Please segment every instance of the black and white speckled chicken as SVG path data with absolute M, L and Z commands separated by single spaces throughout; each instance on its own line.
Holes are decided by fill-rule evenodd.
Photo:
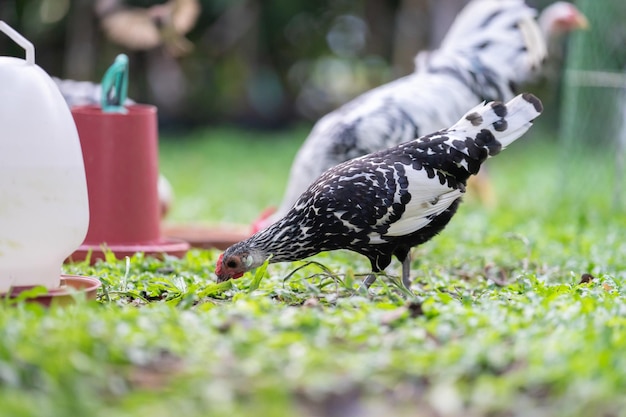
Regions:
M 316 124 L 294 159 L 283 199 L 275 213 L 266 218 L 268 211 L 253 225 L 254 231 L 264 228 L 285 214 L 304 190 L 326 169 L 349 159 L 390 147 L 451 125 L 469 108 L 484 100 L 507 101 L 515 95 L 516 86 L 524 84 L 536 76 L 546 55 L 547 39 L 585 24 L 584 16 L 570 3 L 559 2 L 545 9 L 536 22 L 536 11 L 525 4 L 523 0 L 473 0 L 459 13 L 438 50 L 418 54 L 414 73 L 369 91 L 320 119 Z
M 283 218 L 245 240 L 230 247 L 220 256 L 215 270 L 219 281 L 240 277 L 243 273 L 262 264 L 269 258 L 271 262 L 295 261 L 326 251 L 345 249 L 360 253 L 369 259 L 373 273 L 364 281 L 367 286 L 374 282 L 377 272 L 384 270 L 395 256 L 402 264 L 402 281 L 409 287 L 410 258 L 408 253 L 412 247 L 428 241 L 446 226 L 456 211 L 470 176 L 477 173 L 482 163 L 525 133 L 542 111 L 542 104 L 535 96 L 526 93 L 516 97 L 507 104 L 498 103 L 481 104 L 471 110 L 452 127 L 393 147 L 344 162 L 326 171 L 304 192 Z

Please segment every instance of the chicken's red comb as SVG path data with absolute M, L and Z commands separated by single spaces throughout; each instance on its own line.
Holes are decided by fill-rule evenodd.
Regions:
M 215 270 L 216 275 L 220 276 L 222 273 L 222 265 L 223 253 L 219 256 Z

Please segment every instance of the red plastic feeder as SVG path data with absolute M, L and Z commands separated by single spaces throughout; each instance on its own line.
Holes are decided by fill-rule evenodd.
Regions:
M 91 252 L 91 260 L 104 259 L 104 250 L 110 250 L 118 257 L 130 256 L 139 251 L 152 256 L 166 254 L 182 257 L 190 247 L 187 242 L 161 237 L 160 226 L 160 210 L 157 185 L 158 177 L 158 131 L 156 106 L 133 104 L 128 106 L 126 114 L 103 112 L 99 106 L 92 105 L 72 107 L 72 114 L 80 137 L 87 181 L 90 215 L 89 228 L 83 244 L 69 258 L 73 261 L 84 260 Z

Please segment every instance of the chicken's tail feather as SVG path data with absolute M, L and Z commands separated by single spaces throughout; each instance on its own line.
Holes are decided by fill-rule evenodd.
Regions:
M 486 149 L 488 157 L 494 155 L 520 137 L 531 127 L 534 119 L 540 115 L 543 109 L 541 101 L 535 96 L 529 93 L 524 93 L 517 96 L 505 104 L 500 102 L 481 103 L 465 114 L 462 119 L 446 132 L 450 135 L 450 145 L 471 157 L 483 160 L 484 151 L 476 152 L 480 148 Z

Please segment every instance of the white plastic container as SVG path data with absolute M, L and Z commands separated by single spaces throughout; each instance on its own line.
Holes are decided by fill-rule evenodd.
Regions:
M 1 20 L 0 30 L 25 49 L 25 59 L 0 56 L 0 293 L 8 292 L 9 288 L 40 285 L 53 289 L 59 287 L 62 263 L 84 240 L 89 224 L 89 212 L 86 179 L 79 137 L 71 114 L 59 90 L 46 72 L 36 65 L 33 45 Z

